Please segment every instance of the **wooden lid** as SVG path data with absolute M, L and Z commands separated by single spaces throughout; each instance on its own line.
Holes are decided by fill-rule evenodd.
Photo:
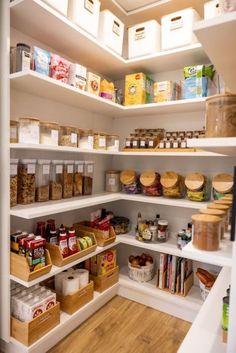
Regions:
M 140 177 L 140 181 L 142 185 L 147 187 L 152 185 L 155 181 L 156 177 L 156 175 L 155 171 L 151 170 L 147 170 L 142 173 Z
M 134 170 L 125 170 L 121 172 L 120 176 L 120 180 L 122 184 L 127 185 L 132 184 L 135 180 L 135 178 L 136 174 Z
M 217 204 L 225 205 L 232 206 L 233 201 L 231 200 L 226 200 L 218 199 L 220 200 L 215 200 L 214 203 Z
M 226 214 L 226 212 L 222 210 L 216 209 L 211 209 L 205 208 L 207 209 L 201 209 L 199 210 L 201 214 L 205 214 L 212 215 L 220 217 L 224 217 Z
M 172 171 L 168 171 L 164 173 L 163 173 L 160 180 L 163 187 L 168 188 L 170 188 L 175 187 L 178 182 L 178 174 Z
M 221 222 L 222 219 L 219 217 L 213 215 L 203 214 L 196 214 L 191 216 L 193 222 L 194 221 L 200 222 L 213 223 L 217 223 Z
M 224 173 L 223 173 L 216 175 L 213 179 L 212 184 L 214 188 L 217 192 L 224 193 L 230 192 L 232 190 L 233 186 L 233 179 L 232 175 Z
M 208 208 L 213 209 L 217 209 L 221 210 L 228 211 L 228 208 L 229 210 L 230 206 L 226 205 L 211 203 L 212 204 L 208 204 L 207 207 Z
M 199 173 L 195 172 L 194 173 L 188 174 L 185 179 L 185 184 L 188 189 L 192 191 L 196 191 L 200 189 L 204 186 L 204 182 L 205 180 L 203 175 Z
M 236 94 L 226 93 L 224 94 L 217 94 L 206 98 L 207 103 L 209 101 L 211 101 L 218 100 L 222 98 L 224 99 L 225 98 L 229 98 L 236 99 Z
M 233 200 L 233 195 L 231 194 L 227 194 L 221 199 L 224 200 Z

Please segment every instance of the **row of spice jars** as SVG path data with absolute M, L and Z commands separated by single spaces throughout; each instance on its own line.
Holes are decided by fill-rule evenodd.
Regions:
M 15 206 L 18 204 L 28 204 L 36 202 L 44 202 L 50 200 L 59 200 L 63 198 L 69 198 L 75 196 L 88 195 L 92 195 L 94 162 L 90 161 L 52 160 L 46 160 L 24 159 L 20 160 L 16 159 L 11 159 L 10 170 L 10 203 L 11 207 Z
M 76 127 L 62 126 L 54 122 L 43 122 L 36 118 L 32 117 L 22 117 L 17 121 L 11 120 L 10 125 L 10 142 L 13 143 L 43 144 L 49 146 L 61 146 L 78 147 L 82 149 L 97 149 L 115 151 L 119 151 L 119 136 L 114 134 L 109 134 L 102 132 L 93 132 L 93 130 L 83 130 Z

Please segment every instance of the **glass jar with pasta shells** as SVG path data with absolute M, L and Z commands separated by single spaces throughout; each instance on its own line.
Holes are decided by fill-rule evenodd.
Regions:
M 51 164 L 50 177 L 50 200 L 58 200 L 62 199 L 63 181 L 63 160 L 52 160 Z
M 107 135 L 107 150 L 110 151 L 118 152 L 119 150 L 119 136 L 114 134 L 112 135 Z
M 73 181 L 74 165 L 74 161 L 69 160 L 65 160 L 64 162 L 63 169 L 63 198 L 71 198 L 73 195 Z
M 36 160 L 34 159 L 22 159 L 19 161 L 18 170 L 18 176 L 17 197 L 17 203 L 22 204 L 27 204 L 34 203 L 35 201 L 35 182 L 36 164 Z
M 60 139 L 59 137 L 60 145 L 62 146 L 77 147 L 78 145 L 78 128 L 74 127 L 62 126 L 60 128 Z
M 17 187 L 18 163 L 18 159 L 11 159 L 10 162 L 10 207 L 13 207 L 17 205 Z
M 195 172 L 188 174 L 185 178 L 185 185 L 187 189 L 187 198 L 192 201 L 200 202 L 207 201 L 210 199 L 211 190 L 211 186 L 210 181 L 207 177 L 200 173 Z
M 82 129 L 79 130 L 80 136 L 78 144 L 78 147 L 82 149 L 86 149 L 91 150 L 93 149 L 94 141 L 94 135 L 93 130 L 89 129 L 88 130 Z
M 76 160 L 74 162 L 74 183 L 73 192 L 73 196 L 81 196 L 83 193 L 83 184 L 84 166 L 84 161 Z
M 42 122 L 41 120 L 40 125 L 40 144 L 51 146 L 58 146 L 59 142 L 59 134 L 60 128 L 59 124 L 58 124 L 54 122 Z
M 39 160 L 37 161 L 36 170 L 36 201 L 38 202 L 42 202 L 49 201 L 49 193 L 50 173 L 50 167 L 51 161 L 49 160 Z
M 183 198 L 185 194 L 184 182 L 184 178 L 180 175 L 177 173 L 173 171 L 167 171 L 161 175 L 161 184 L 163 188 L 163 196 L 170 198 Z
M 107 140 L 107 134 L 103 132 L 94 132 L 94 143 L 93 148 L 97 150 L 106 150 Z
M 18 121 L 12 120 L 10 120 L 10 143 L 18 143 L 18 125 L 19 125 Z

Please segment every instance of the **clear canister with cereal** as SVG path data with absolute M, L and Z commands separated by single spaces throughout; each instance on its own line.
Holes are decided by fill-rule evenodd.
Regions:
M 63 160 L 52 160 L 51 164 L 50 177 L 50 200 L 58 200 L 62 199 L 63 178 Z
M 18 170 L 17 172 L 18 166 L 18 159 L 11 159 L 10 162 L 10 206 L 13 207 L 17 205 L 17 176 Z

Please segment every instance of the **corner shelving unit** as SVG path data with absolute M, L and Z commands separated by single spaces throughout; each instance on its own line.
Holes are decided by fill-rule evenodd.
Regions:
M 236 156 L 236 137 L 229 137 L 225 138 L 210 138 L 192 139 L 188 139 L 187 142 L 187 146 L 190 148 L 196 148 L 203 149 L 204 151 L 221 154 L 231 156 Z

